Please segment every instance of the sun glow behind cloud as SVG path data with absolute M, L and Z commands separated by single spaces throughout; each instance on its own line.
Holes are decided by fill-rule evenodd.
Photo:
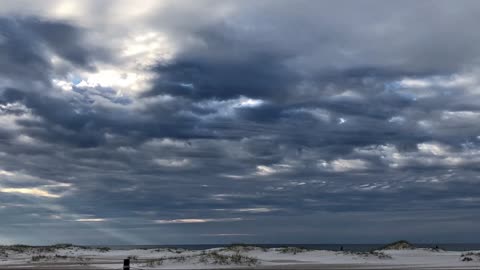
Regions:
M 77 219 L 74 221 L 81 222 L 103 222 L 107 221 L 107 219 L 101 218 L 79 218 L 81 219 Z
M 24 195 L 28 195 L 40 197 L 55 198 L 59 198 L 62 196 L 60 195 L 51 193 L 45 190 L 44 190 L 37 188 L 0 188 L 0 192 L 7 193 L 19 194 Z
M 211 218 L 207 218 L 203 219 L 183 219 L 163 220 L 155 220 L 155 223 L 160 224 L 189 224 L 202 223 L 221 222 L 231 222 L 240 221 L 244 219 L 242 218 L 215 218 L 217 219 Z

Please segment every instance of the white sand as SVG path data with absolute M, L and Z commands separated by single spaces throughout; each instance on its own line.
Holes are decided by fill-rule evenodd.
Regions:
M 448 267 L 444 269 L 480 269 L 480 251 L 472 251 L 477 255 L 468 255 L 473 260 L 468 262 L 463 261 L 461 255 L 468 252 L 444 251 L 437 251 L 426 249 L 400 250 L 387 250 L 380 254 L 356 253 L 316 250 L 310 251 L 291 249 L 287 250 L 278 248 L 273 249 L 251 248 L 239 247 L 233 250 L 220 248 L 201 251 L 193 251 L 157 249 L 112 250 L 104 252 L 97 249 L 86 249 L 75 247 L 50 250 L 27 249 L 22 251 L 7 250 L 4 254 L 0 253 L 0 269 L 8 269 L 17 267 L 46 266 L 59 266 L 66 267 L 78 265 L 103 269 L 121 269 L 124 258 L 132 257 L 132 269 L 201 269 L 224 268 L 259 267 L 298 265 L 342 265 L 365 266 L 388 268 L 403 267 Z M 237 255 L 237 264 L 230 259 L 232 255 Z M 225 259 L 227 261 L 216 261 L 215 258 Z M 258 260 L 253 264 L 251 259 Z

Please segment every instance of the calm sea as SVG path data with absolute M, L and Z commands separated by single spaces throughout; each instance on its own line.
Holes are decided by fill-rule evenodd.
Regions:
M 341 246 L 346 251 L 364 252 L 376 249 L 385 245 L 383 244 L 247 244 L 249 245 L 253 245 L 261 247 L 270 248 L 284 247 L 286 246 L 322 250 L 340 250 Z M 191 250 L 201 250 L 228 246 L 228 244 L 210 244 L 206 245 L 123 245 L 101 246 L 103 247 L 107 247 L 118 250 L 135 249 L 146 249 L 169 248 L 179 248 Z M 452 251 L 480 250 L 480 244 L 474 244 L 470 243 L 466 244 L 440 244 L 413 244 L 417 247 L 422 248 L 433 248 L 438 247 L 445 250 Z

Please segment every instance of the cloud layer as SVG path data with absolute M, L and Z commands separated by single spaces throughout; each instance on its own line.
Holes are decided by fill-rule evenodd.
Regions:
M 139 5 L 130 1 L 12 1 L 3 5 L 0 17 L 0 242 L 36 243 L 72 242 L 88 244 L 119 243 L 126 244 L 262 242 L 383 242 L 404 237 L 417 241 L 474 241 L 480 203 L 478 168 L 480 161 L 480 97 L 478 16 L 480 5 L 475 1 L 405 1 L 398 3 L 379 1 L 263 1 L 258 3 L 238 1 L 146 1 Z

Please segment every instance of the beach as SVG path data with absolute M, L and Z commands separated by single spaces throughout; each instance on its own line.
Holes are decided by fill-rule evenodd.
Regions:
M 131 269 L 266 269 L 298 270 L 329 269 L 428 269 L 480 269 L 480 251 L 446 251 L 437 249 L 417 248 L 393 250 L 378 250 L 366 252 L 311 250 L 294 247 L 274 248 L 265 248 L 250 246 L 233 246 L 203 250 L 167 249 L 146 249 L 114 250 L 106 248 L 94 248 L 74 246 L 49 247 L 3 246 L 0 253 L 0 269 L 123 269 L 123 260 L 129 258 L 131 263 Z

